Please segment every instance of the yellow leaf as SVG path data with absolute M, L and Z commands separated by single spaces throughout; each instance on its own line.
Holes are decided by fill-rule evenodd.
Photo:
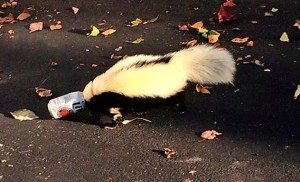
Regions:
M 109 30 L 105 30 L 105 31 L 101 33 L 102 35 L 107 36 L 116 32 L 116 30 L 114 29 L 107 29 Z
M 285 32 L 281 35 L 280 40 L 280 41 L 285 42 L 289 42 L 289 40 L 288 36 L 286 32 Z
M 294 99 L 296 100 L 300 94 L 300 85 L 298 85 L 294 95 Z
M 278 9 L 276 8 L 272 8 L 271 11 L 272 12 L 274 13 L 278 11 Z
M 93 26 L 92 25 L 92 30 L 90 34 L 88 35 L 91 36 L 97 36 L 100 32 L 100 31 L 97 27 Z
M 142 38 L 137 38 L 136 40 L 132 41 L 125 41 L 128 43 L 134 44 L 138 44 L 144 41 L 144 39 Z
M 131 23 L 132 24 L 126 26 L 133 27 L 137 26 L 142 23 L 142 20 L 138 18 L 137 18 L 129 23 Z

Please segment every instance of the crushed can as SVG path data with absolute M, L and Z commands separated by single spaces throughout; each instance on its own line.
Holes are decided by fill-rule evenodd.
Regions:
M 51 116 L 56 119 L 65 117 L 73 113 L 75 113 L 85 108 L 85 103 L 83 95 L 83 93 L 79 91 L 75 91 L 77 92 L 72 92 L 50 100 L 48 103 L 48 109 L 50 113 Z

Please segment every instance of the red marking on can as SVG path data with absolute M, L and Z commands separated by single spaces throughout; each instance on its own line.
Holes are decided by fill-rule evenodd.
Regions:
M 59 112 L 60 116 L 63 117 L 64 117 L 70 114 L 72 112 L 68 109 L 61 109 Z

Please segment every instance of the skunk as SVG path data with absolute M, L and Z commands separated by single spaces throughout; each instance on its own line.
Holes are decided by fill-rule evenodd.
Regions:
M 98 76 L 87 84 L 82 92 L 87 103 L 97 97 L 103 98 L 97 101 L 103 104 L 108 104 L 108 107 L 117 107 L 119 99 L 121 103 L 121 97 L 141 100 L 150 98 L 165 100 L 183 92 L 189 81 L 190 82 L 205 84 L 209 84 L 233 83 L 235 70 L 236 72 L 235 62 L 232 55 L 227 50 L 205 45 L 199 45 L 164 55 L 143 55 L 145 54 L 131 56 L 119 61 L 104 73 Z M 115 94 L 113 103 L 109 104 L 110 100 L 106 99 L 110 94 Z

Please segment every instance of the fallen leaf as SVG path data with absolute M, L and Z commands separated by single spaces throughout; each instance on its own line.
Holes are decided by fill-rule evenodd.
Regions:
M 43 22 L 34 22 L 36 23 L 31 23 L 29 26 L 29 27 L 30 32 L 28 33 L 36 32 L 34 31 L 39 31 L 43 29 Z
M 54 61 L 50 61 L 48 65 L 51 67 L 55 67 L 59 65 L 58 63 Z
M 118 47 L 114 49 L 117 53 L 118 52 L 121 51 L 123 47 L 121 46 Z
M 248 41 L 249 39 L 249 37 L 241 38 L 237 37 L 233 39 L 232 38 L 231 42 L 238 43 L 244 43 Z
M 189 26 L 191 28 L 195 29 L 199 29 L 203 27 L 203 22 L 201 21 L 199 21 Z
M 57 30 L 62 29 L 61 21 L 57 21 L 54 25 L 50 25 L 50 30 Z
M 273 8 L 272 7 L 271 12 L 275 13 L 279 10 L 277 8 Z
M 294 24 L 293 25 L 294 27 L 298 27 L 299 31 L 300 29 L 300 20 L 296 20 Z
M 171 159 L 173 155 L 177 154 L 176 153 L 176 151 L 168 148 L 164 148 L 163 150 L 165 155 L 167 159 Z
M 289 38 L 286 32 L 285 32 L 281 35 L 280 40 L 280 41 L 285 42 L 289 42 Z
M 97 27 L 93 26 L 90 28 L 92 28 L 91 33 L 87 35 L 90 36 L 97 36 L 100 32 L 100 31 Z
M 187 25 L 183 24 L 184 25 L 179 24 L 178 27 L 179 30 L 182 31 L 189 31 L 189 29 Z
M 159 17 L 158 16 L 154 18 L 149 20 L 144 21 L 143 24 L 147 24 L 156 22 L 157 21 Z
M 137 38 L 136 40 L 130 41 L 125 41 L 128 43 L 135 44 L 139 44 L 145 40 L 142 38 Z
M 35 115 L 35 113 L 27 109 L 22 109 L 12 112 L 10 112 L 13 117 L 18 120 L 22 121 L 27 120 L 31 120 L 39 118 L 39 117 Z
M 105 31 L 101 33 L 102 35 L 107 36 L 116 32 L 116 30 L 114 29 L 107 29 L 109 30 L 105 30 Z
M 191 47 L 195 45 L 198 41 L 195 39 L 192 40 L 187 42 L 182 42 L 179 44 L 183 45 L 187 45 L 185 46 Z
M 233 7 L 237 5 L 231 0 L 227 0 L 224 4 L 223 2 L 223 6 L 226 7 Z
M 21 21 L 26 19 L 30 17 L 31 15 L 28 9 L 24 9 L 22 13 L 15 19 L 17 19 Z
M 231 21 L 235 19 L 232 11 L 225 9 L 223 5 L 222 4 L 218 12 L 218 17 L 219 23 L 221 23 L 225 21 Z
M 9 13 L 6 17 L 0 18 L 0 24 L 7 23 L 12 23 L 14 20 L 13 14 L 11 13 Z
M 203 132 L 202 132 L 201 136 L 202 138 L 211 140 L 217 137 L 217 135 L 221 135 L 223 133 L 220 133 L 214 130 L 208 130 Z
M 215 35 L 211 34 L 213 35 L 208 35 L 207 39 L 208 37 L 208 42 L 213 44 L 217 42 L 219 37 L 219 35 Z
M 294 95 L 294 99 L 296 100 L 300 94 L 300 85 L 298 85 Z
M 76 14 L 79 12 L 79 8 L 75 7 L 72 7 L 73 13 Z
M 123 122 L 121 123 L 125 125 L 135 120 L 143 120 L 148 122 L 152 122 L 153 121 L 143 118 L 134 118 L 134 119 L 121 121 Z
M 14 34 L 14 30 L 10 29 L 10 31 L 9 29 L 7 33 L 10 35 Z
M 265 12 L 264 16 L 269 17 L 274 16 L 273 13 L 267 12 Z
M 14 1 L 11 1 L 11 5 L 13 8 L 17 6 L 18 2 Z
M 137 26 L 142 23 L 142 20 L 138 18 L 134 19 L 136 20 L 130 21 L 130 24 L 126 26 L 133 27 Z
M 248 41 L 246 45 L 246 46 L 251 47 L 255 46 L 254 45 L 254 42 L 252 41 Z
M 37 94 L 41 97 L 48 97 L 52 96 L 52 91 L 48 89 L 37 87 L 36 86 L 35 90 Z
M 211 87 L 203 86 L 199 84 L 196 85 L 196 90 L 199 94 L 199 92 L 205 94 L 210 94 L 210 91 L 207 89 L 211 89 Z

